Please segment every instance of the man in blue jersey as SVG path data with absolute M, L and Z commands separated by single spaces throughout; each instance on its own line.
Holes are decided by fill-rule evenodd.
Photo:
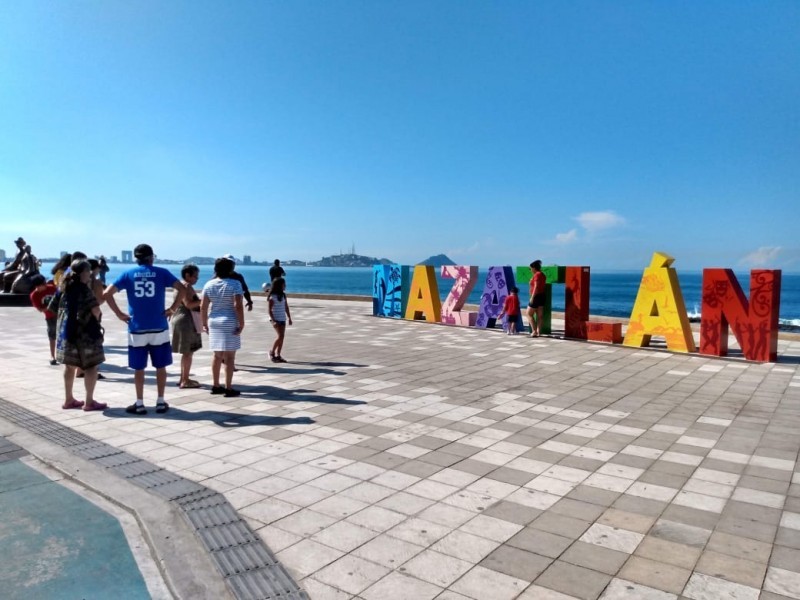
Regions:
M 165 413 L 169 407 L 164 398 L 167 374 L 166 367 L 172 364 L 172 352 L 167 318 L 179 307 L 186 288 L 170 271 L 160 267 L 153 266 L 154 254 L 152 247 L 147 244 L 140 244 L 133 250 L 137 266 L 122 273 L 104 292 L 104 297 L 108 305 L 118 318 L 128 324 L 128 355 L 129 367 L 135 370 L 136 403 L 126 408 L 126 412 L 138 415 L 146 414 L 143 397 L 144 393 L 145 368 L 149 357 L 152 365 L 156 370 L 157 394 L 156 413 Z M 114 294 L 120 290 L 126 290 L 129 313 L 122 312 L 115 301 Z M 174 287 L 178 292 L 171 306 L 165 310 L 165 294 L 168 287 Z

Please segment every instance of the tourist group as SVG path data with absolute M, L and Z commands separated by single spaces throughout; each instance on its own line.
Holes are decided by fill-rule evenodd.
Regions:
M 165 396 L 167 369 L 173 362 L 173 353 L 181 355 L 179 387 L 184 388 L 200 388 L 200 382 L 189 378 L 193 354 L 203 346 L 202 333 L 208 334 L 208 344 L 213 353 L 211 393 L 234 398 L 242 393 L 233 386 L 236 351 L 241 348 L 241 337 L 245 327 L 245 311 L 252 311 L 253 303 L 243 276 L 237 272 L 234 256 L 226 255 L 215 261 L 213 278 L 204 285 L 200 294 L 195 289 L 199 276 L 199 268 L 192 264 L 183 265 L 179 279 L 167 269 L 153 265 L 155 254 L 150 244 L 139 244 L 134 251 L 135 265 L 106 285 L 107 266 L 81 252 L 67 254 L 53 267 L 50 281 L 39 273 L 32 278 L 31 304 L 45 316 L 50 347 L 50 365 L 64 364 L 64 409 L 103 410 L 108 406 L 94 399 L 95 384 L 102 377 L 97 368 L 105 361 L 103 346 L 104 332 L 101 306 L 106 305 L 119 320 L 127 324 L 128 340 L 128 367 L 134 370 L 136 401 L 125 409 L 129 414 L 142 415 L 148 413 L 144 401 L 145 370 L 149 363 L 156 371 L 156 413 L 169 411 Z M 273 363 L 287 362 L 281 355 L 286 327 L 292 320 L 285 292 L 285 273 L 277 259 L 270 271 L 271 284 L 268 296 L 269 317 L 277 336 L 269 353 Z M 77 400 L 73 393 L 75 377 L 84 379 L 85 401 Z M 127 297 L 127 313 L 116 302 L 115 295 L 124 290 Z M 172 303 L 167 307 L 166 291 L 173 288 Z M 224 364 L 224 380 L 220 379 Z

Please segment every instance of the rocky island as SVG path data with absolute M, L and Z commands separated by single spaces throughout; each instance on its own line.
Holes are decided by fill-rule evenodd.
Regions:
M 371 257 L 351 253 L 349 254 L 342 254 L 325 257 L 318 261 L 309 262 L 307 266 L 328 267 L 368 267 L 377 264 L 394 264 L 390 259 Z

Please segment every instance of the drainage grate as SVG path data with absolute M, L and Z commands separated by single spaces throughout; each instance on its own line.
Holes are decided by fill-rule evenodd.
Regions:
M 308 600 L 308 595 L 302 590 L 263 542 L 241 518 L 221 494 L 90 437 L 0 398 L 0 416 L 48 440 L 68 449 L 74 454 L 91 461 L 138 486 L 164 498 L 179 508 L 208 551 L 236 598 L 244 600 Z

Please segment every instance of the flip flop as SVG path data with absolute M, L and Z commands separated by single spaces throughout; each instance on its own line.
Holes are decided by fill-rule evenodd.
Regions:
M 101 411 L 107 409 L 107 404 L 105 403 L 93 402 L 92 404 L 88 404 L 84 406 L 83 410 L 88 412 L 89 411 Z
M 85 402 L 76 400 L 73 400 L 68 403 L 66 403 L 62 405 L 62 409 L 68 410 L 69 409 L 78 409 L 83 407 Z
M 178 386 L 182 389 L 196 388 L 200 388 L 201 386 L 198 382 L 191 380 L 189 380 L 189 381 Z

